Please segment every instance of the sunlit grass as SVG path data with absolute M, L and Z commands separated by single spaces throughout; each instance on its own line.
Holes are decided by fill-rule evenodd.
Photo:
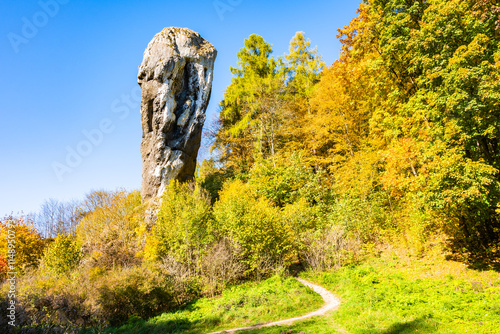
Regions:
M 371 260 L 364 264 L 343 268 L 339 270 L 320 274 L 306 274 L 305 276 L 337 294 L 343 300 L 340 309 L 327 316 L 330 320 L 354 334 L 385 333 L 500 333 L 500 274 L 495 272 L 479 272 L 468 269 L 462 264 L 434 259 L 422 259 L 400 258 L 393 255 Z M 317 333 L 307 327 L 301 326 L 306 333 Z
M 303 273 L 304 277 L 325 287 L 341 298 L 342 302 L 340 309 L 323 316 L 318 316 L 286 326 L 278 326 L 238 332 L 252 334 L 279 334 L 283 333 L 330 334 L 344 333 L 361 334 L 429 333 L 444 334 L 477 333 L 489 334 L 500 333 L 500 273 L 493 271 L 480 271 L 468 269 L 464 264 L 445 260 L 439 256 L 417 258 L 404 254 L 388 251 L 378 257 L 374 257 L 361 264 L 323 273 Z M 248 283 L 225 291 L 221 297 L 213 299 L 201 299 L 189 305 L 186 309 L 173 313 L 167 313 L 147 321 L 138 319 L 112 332 L 119 333 L 202 333 L 293 317 L 318 308 L 322 303 L 319 296 L 306 289 L 293 279 L 273 278 L 261 283 Z
M 131 318 L 128 323 L 121 327 L 109 330 L 110 333 L 206 333 L 212 331 L 252 325 L 254 324 L 294 317 L 320 308 L 323 303 L 322 297 L 303 285 L 293 278 L 283 278 L 276 276 L 260 283 L 254 282 L 248 283 L 225 290 L 219 298 L 203 298 L 195 301 L 182 310 L 171 313 L 166 313 L 145 321 L 139 318 Z

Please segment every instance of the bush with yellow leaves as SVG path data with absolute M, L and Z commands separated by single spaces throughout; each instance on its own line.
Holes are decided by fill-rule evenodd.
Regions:
M 141 203 L 141 197 L 139 191 L 135 191 L 128 193 L 124 191 L 118 191 L 107 195 L 105 200 L 96 204 L 92 211 L 86 213 L 76 229 L 76 236 L 79 243 L 83 246 L 84 254 L 89 256 L 92 261 L 97 265 L 108 267 L 112 267 L 115 265 L 126 265 L 138 263 L 140 259 L 137 257 L 137 253 L 141 251 L 143 247 L 144 225 L 144 207 Z M 94 198 L 91 193 L 88 197 Z
M 82 255 L 79 243 L 75 240 L 74 236 L 68 236 L 59 234 L 51 244 L 47 248 L 43 256 L 42 261 L 44 267 L 53 272 L 59 274 L 68 272 L 77 267 L 81 260 Z
M 22 271 L 28 267 L 37 266 L 45 246 L 45 242 L 33 226 L 33 222 L 28 218 L 24 217 L 6 217 L 0 220 L 0 255 L 4 260 L 8 262 L 9 258 L 16 269 L 11 271 L 21 270 Z

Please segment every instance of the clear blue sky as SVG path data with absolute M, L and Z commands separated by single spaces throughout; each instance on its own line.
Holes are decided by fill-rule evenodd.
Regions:
M 252 0 L 147 1 L 115 0 L 48 0 L 34 1 L 5 0 L 0 3 L 0 157 L 0 216 L 11 213 L 37 211 L 45 199 L 52 198 L 63 201 L 81 198 L 92 189 L 141 189 L 141 160 L 140 149 L 141 133 L 139 103 L 134 97 L 138 92 L 137 71 L 147 44 L 156 33 L 169 26 L 186 27 L 198 32 L 218 49 L 218 56 L 215 66 L 212 98 L 207 113 L 207 123 L 216 117 L 218 104 L 231 79 L 230 66 L 236 66 L 236 54 L 250 34 L 258 34 L 273 45 L 274 55 L 283 55 L 288 49 L 289 41 L 297 31 L 303 31 L 319 51 L 326 63 L 331 64 L 338 56 L 340 45 L 336 38 L 337 28 L 347 24 L 355 16 L 359 1 L 321 0 Z M 93 143 L 89 146 L 84 131 L 93 135 Z M 70 167 L 66 161 L 72 150 L 82 158 L 69 157 Z

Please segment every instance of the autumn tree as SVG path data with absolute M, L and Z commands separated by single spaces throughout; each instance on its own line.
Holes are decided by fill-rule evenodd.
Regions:
M 139 261 L 137 255 L 143 248 L 145 230 L 144 215 L 144 207 L 141 203 L 141 197 L 139 191 L 128 192 L 124 191 L 108 192 L 99 191 L 90 193 L 84 202 L 89 203 L 88 208 L 93 211 L 87 212 L 76 228 L 77 242 L 83 246 L 84 254 L 101 266 L 110 267 L 116 264 L 121 265 L 133 264 Z
M 66 273 L 77 267 L 82 257 L 80 244 L 76 241 L 74 236 L 59 234 L 52 243 L 49 244 L 43 256 L 42 261 L 43 265 L 49 270 L 58 274 Z
M 500 227 L 497 210 L 499 197 L 498 150 L 498 78 L 498 17 L 490 14 L 499 10 L 495 2 L 446 0 L 424 1 L 388 1 L 378 0 L 361 5 L 357 18 L 341 31 L 343 46 L 343 57 L 359 64 L 372 58 L 367 75 L 362 81 L 372 82 L 373 92 L 368 97 L 372 102 L 369 137 L 378 154 L 381 185 L 393 199 L 407 206 L 406 210 L 429 212 L 436 222 L 452 239 L 454 250 L 475 254 L 485 254 L 492 250 L 500 237 Z M 403 220 L 412 215 L 408 211 Z
M 302 158 L 317 171 L 326 170 L 323 180 L 336 194 L 338 203 L 357 203 L 374 213 L 370 233 L 375 223 L 383 231 L 397 231 L 408 244 L 423 244 L 430 233 L 444 231 L 449 238 L 451 249 L 468 257 L 490 256 L 497 251 L 500 238 L 500 154 L 498 145 L 500 110 L 500 43 L 500 7 L 497 1 L 421 0 L 374 0 L 361 3 L 356 18 L 339 30 L 338 37 L 342 45 L 339 59 L 320 73 L 322 66 L 321 59 L 302 33 L 297 33 L 291 42 L 290 51 L 283 59 L 274 60 L 271 56 L 271 46 L 258 36 L 252 35 L 238 55 L 238 69 L 232 69 L 234 77 L 221 105 L 220 125 L 215 147 L 223 153 L 222 163 L 244 173 L 243 179 L 251 178 L 252 165 L 277 167 L 279 159 L 294 151 L 302 151 Z M 279 194 L 278 207 L 284 198 Z
M 38 265 L 39 260 L 42 255 L 45 245 L 44 241 L 33 225 L 33 221 L 25 217 L 6 217 L 0 220 L 0 258 L 7 262 L 13 263 L 15 269 L 10 271 L 24 270 L 25 268 Z
M 304 32 L 297 32 L 290 42 L 289 53 L 285 55 L 285 69 L 287 77 L 286 88 L 286 104 L 283 111 L 284 122 L 281 131 L 283 133 L 285 150 L 290 151 L 299 149 L 304 151 L 307 147 L 305 144 L 306 140 L 304 129 L 309 121 L 308 117 L 311 113 L 311 100 L 316 85 L 320 79 L 320 74 L 324 67 L 324 64 L 316 48 L 311 48 L 311 41 L 305 37 Z
M 224 99 L 221 103 L 221 109 L 219 119 L 219 129 L 217 133 L 214 147 L 221 152 L 222 158 L 226 165 L 240 171 L 246 171 L 256 159 L 272 157 L 276 154 L 279 144 L 277 129 L 281 123 L 280 114 L 284 81 L 284 73 L 280 64 L 282 60 L 271 57 L 272 46 L 259 35 L 251 35 L 245 42 L 245 46 L 238 54 L 238 68 L 230 68 L 233 75 L 232 82 L 224 94 Z
M 210 232 L 210 222 L 211 209 L 210 200 L 205 191 L 197 185 L 172 181 L 165 193 L 158 215 L 158 219 L 151 233 L 147 239 L 144 257 L 149 260 L 160 260 L 169 257 L 173 258 L 176 262 L 183 263 L 187 267 L 190 275 L 199 274 L 201 267 L 201 259 L 206 249 L 207 244 L 211 242 L 213 238 Z

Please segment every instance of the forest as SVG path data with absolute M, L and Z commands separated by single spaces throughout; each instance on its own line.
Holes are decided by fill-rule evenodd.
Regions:
M 224 291 L 255 282 L 287 282 L 287 277 L 303 273 L 341 295 L 347 306 L 335 320 L 354 333 L 413 333 L 412 327 L 371 330 L 343 318 L 363 315 L 362 310 L 349 309 L 351 299 L 368 297 L 354 294 L 353 288 L 385 284 L 401 273 L 388 277 L 382 272 L 402 268 L 406 259 L 416 273 L 418 264 L 454 263 L 474 279 L 487 272 L 489 288 L 483 282 L 464 289 L 481 295 L 488 300 L 475 318 L 462 315 L 455 329 L 441 332 L 435 329 L 454 319 L 450 314 L 430 320 L 431 305 L 412 318 L 411 310 L 400 319 L 432 323 L 432 333 L 457 333 L 457 328 L 475 328 L 476 333 L 492 333 L 500 324 L 500 102 L 500 3 L 496 0 L 373 0 L 362 2 L 350 24 L 337 30 L 342 47 L 337 61 L 327 66 L 304 32 L 296 32 L 285 55 L 275 57 L 271 43 L 258 35 L 250 35 L 237 55 L 237 66 L 231 69 L 232 81 L 224 93 L 217 122 L 208 125 L 205 133 L 211 144 L 211 158 L 199 163 L 194 181 L 186 183 L 171 182 L 166 191 L 156 221 L 147 220 L 147 208 L 138 191 L 91 191 L 80 204 L 46 203 L 42 227 L 29 217 L 6 217 L 1 219 L 0 264 L 2 326 L 20 333 L 111 332 L 121 334 L 152 317 L 177 312 L 200 298 L 217 298 Z M 9 235 L 13 229 L 16 237 L 17 328 L 8 327 L 9 285 Z M 305 333 L 337 333 L 317 324 Z M 179 323 L 169 319 L 172 329 L 163 333 L 181 333 Z M 461 309 L 473 308 L 481 302 L 472 297 Z M 402 291 L 388 283 L 383 289 Z M 452 296 L 461 283 L 449 288 Z M 374 297 L 381 304 L 383 292 Z M 403 309 L 419 301 L 405 302 Z M 219 328 L 216 320 L 208 329 Z M 362 277 L 376 277 L 372 283 Z

